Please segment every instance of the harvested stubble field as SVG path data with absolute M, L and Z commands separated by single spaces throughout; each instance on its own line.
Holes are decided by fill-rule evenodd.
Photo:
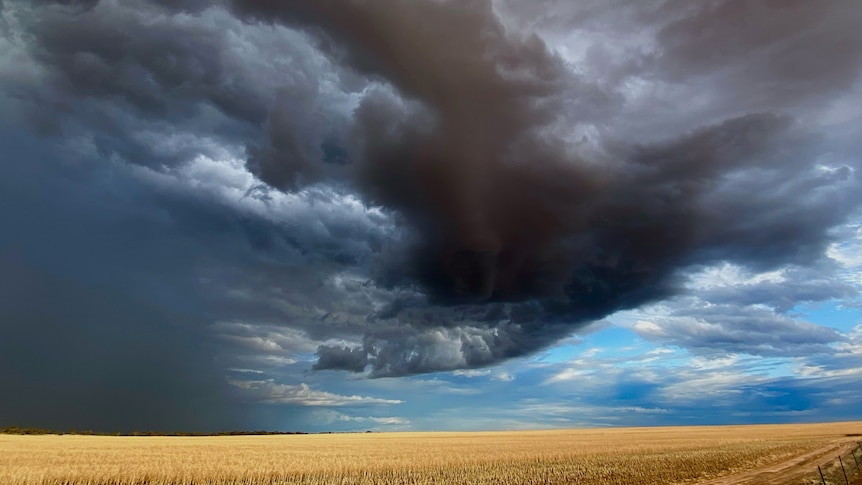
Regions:
M 847 435 L 862 433 L 862 422 L 805 425 L 644 428 L 465 433 L 402 433 L 213 437 L 108 437 L 63 435 L 31 436 L 0 435 L 0 484 L 43 485 L 76 484 L 104 485 L 233 484 L 255 485 L 289 483 L 316 484 L 348 483 L 449 484 L 547 484 L 551 483 L 636 484 L 696 483 L 774 466 L 834 445 L 845 448 L 855 440 Z

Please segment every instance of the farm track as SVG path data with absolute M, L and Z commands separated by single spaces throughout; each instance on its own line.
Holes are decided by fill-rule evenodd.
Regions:
M 804 480 L 816 473 L 817 466 L 836 459 L 858 446 L 858 437 L 848 437 L 829 444 L 811 452 L 803 454 L 793 459 L 774 465 L 697 483 L 701 485 L 792 485 L 806 483 Z M 854 483 L 862 484 L 862 480 L 858 476 Z

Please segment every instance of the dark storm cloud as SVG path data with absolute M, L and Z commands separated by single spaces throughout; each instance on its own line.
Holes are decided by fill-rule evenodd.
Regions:
M 72 23 L 66 10 L 53 7 L 45 7 L 32 14 L 36 17 L 29 26 L 35 44 L 34 53 L 37 60 L 50 69 L 49 78 L 55 91 L 81 98 L 112 98 L 146 117 L 169 121 L 171 116 L 190 115 L 197 103 L 210 102 L 231 117 L 256 124 L 262 121 L 267 110 L 260 93 L 253 91 L 257 84 L 246 79 L 247 72 L 239 66 L 230 64 L 224 36 L 218 29 L 218 19 L 213 19 L 214 26 L 203 22 L 188 22 L 180 16 L 158 18 L 165 13 L 140 2 L 137 10 L 108 4 L 78 15 Z
M 705 81 L 729 88 L 735 85 L 738 89 L 725 94 L 729 96 L 745 97 L 746 101 L 757 98 L 770 103 L 796 103 L 799 97 L 829 97 L 837 89 L 846 88 L 857 78 L 860 53 L 855 48 L 862 36 L 854 26 L 862 17 L 862 13 L 851 0 L 828 3 L 797 1 L 753 2 L 746 0 L 711 0 L 693 3 L 682 0 L 647 0 L 633 3 L 627 0 L 569 2 L 558 0 L 523 2 L 516 0 L 499 0 L 501 10 L 511 15 L 510 21 L 515 27 L 542 29 L 555 38 L 574 32 L 588 32 L 598 35 L 587 39 L 587 68 L 601 70 L 625 68 L 622 75 L 643 75 L 687 83 Z M 601 46 L 607 35 L 617 35 L 625 49 L 616 55 L 621 59 L 599 59 L 588 53 L 611 52 L 612 46 Z M 640 39 L 640 45 L 628 45 L 629 38 Z
M 686 9 L 655 31 L 661 51 L 648 65 L 670 81 L 735 68 L 741 75 L 725 74 L 741 85 L 715 80 L 726 88 L 753 87 L 758 94 L 771 94 L 735 116 L 655 144 L 640 145 L 610 138 L 604 140 L 605 160 L 583 160 L 555 128 L 570 115 L 587 120 L 597 112 L 613 110 L 614 93 L 575 74 L 538 38 L 507 31 L 489 2 L 274 2 L 249 0 L 232 2 L 243 18 L 307 28 L 331 57 L 393 87 L 365 98 L 355 112 L 355 125 L 341 143 L 354 149 L 348 166 L 333 167 L 289 151 L 268 150 L 266 157 L 253 158 L 250 165 L 264 180 L 290 191 L 316 181 L 348 180 L 371 201 L 405 214 L 420 236 L 406 264 L 382 281 L 394 287 L 419 284 L 431 304 L 412 313 L 408 304 L 373 317 L 363 341 L 375 373 L 387 375 L 482 365 L 537 349 L 560 335 L 560 321 L 574 326 L 675 293 L 675 276 L 687 266 L 728 259 L 763 269 L 787 262 L 807 264 L 821 256 L 831 227 L 840 223 L 858 203 L 858 183 L 849 165 L 818 172 L 816 157 L 826 149 L 809 127 L 780 112 L 788 100 L 846 87 L 858 74 L 858 57 L 848 53 L 838 67 L 817 68 L 825 53 L 854 43 L 850 27 L 859 8 L 825 5 L 811 7 L 720 2 Z M 270 132 L 270 147 L 293 135 L 290 129 Z M 499 310 L 497 319 L 475 318 L 476 307 Z M 775 28 L 758 29 L 756 18 L 778 16 Z M 741 9 L 756 16 L 738 25 L 733 14 Z M 323 346 L 319 354 L 328 358 L 340 350 Z M 332 358 L 333 367 L 344 368 L 342 359 Z
M 667 24 L 659 31 L 658 40 L 662 48 L 662 65 L 667 75 L 685 79 L 721 70 L 730 70 L 723 76 L 727 87 L 736 87 L 741 95 L 757 94 L 750 99 L 765 102 L 782 102 L 795 101 L 797 97 L 822 96 L 851 85 L 859 75 L 859 63 L 862 55 L 856 47 L 862 40 L 862 34 L 855 27 L 862 18 L 862 11 L 850 1 L 841 1 L 834 4 L 798 1 L 752 2 L 744 0 L 723 0 L 702 3 L 692 7 L 690 13 Z M 662 6 L 663 12 L 686 8 L 683 1 L 671 1 Z
M 687 269 L 726 260 L 761 270 L 789 263 L 806 266 L 821 260 L 831 230 L 859 205 L 858 152 L 837 152 L 817 125 L 813 101 L 837 98 L 858 78 L 860 59 L 853 49 L 859 8 L 849 3 L 751 5 L 733 1 L 630 5 L 618 19 L 602 5 L 548 7 L 569 14 L 539 21 L 563 32 L 568 27 L 644 32 L 650 48 L 612 52 L 613 45 L 595 46 L 581 63 L 566 58 L 523 24 L 502 18 L 491 1 L 238 0 L 206 9 L 200 2 L 85 2 L 77 6 L 5 2 L 4 13 L 24 35 L 13 41 L 39 69 L 33 77 L 3 75 L 4 89 L 43 132 L 90 143 L 100 157 L 132 162 L 196 188 L 202 182 L 186 172 L 197 155 L 237 154 L 247 144 L 247 168 L 282 195 L 246 185 L 242 192 L 278 209 L 287 222 L 233 219 L 234 207 L 201 192 L 167 210 L 193 235 L 191 247 L 215 233 L 241 245 L 217 245 L 186 291 L 211 291 L 206 318 L 230 323 L 215 328 L 222 339 L 289 359 L 297 352 L 317 352 L 316 370 L 336 369 L 390 376 L 484 366 L 541 349 L 595 319 L 678 294 Z M 637 79 L 661 86 L 637 98 L 632 93 Z M 830 50 L 840 50 L 840 62 L 823 64 Z M 740 25 L 733 19 L 738 10 L 751 15 Z M 308 203 L 278 206 L 288 196 Z
M 236 31 L 241 24 L 219 9 L 201 9 L 197 2 L 170 2 L 170 10 L 163 5 L 139 1 L 120 3 L 89 2 L 86 9 L 46 2 L 36 5 L 13 1 L 5 8 L 6 14 L 24 34 L 16 42 L 43 70 L 36 79 L 18 79 L 5 83 L 5 90 L 30 108 L 24 112 L 42 132 L 88 138 L 104 157 L 119 157 L 125 161 L 148 166 L 175 167 L 202 153 L 212 155 L 216 145 L 241 145 L 260 137 L 260 125 L 265 121 L 276 90 L 312 91 L 322 76 L 319 56 L 297 35 L 287 34 L 273 41 L 270 29 Z M 12 66 L 28 73 L 26 65 Z M 292 70 L 282 77 L 285 64 Z

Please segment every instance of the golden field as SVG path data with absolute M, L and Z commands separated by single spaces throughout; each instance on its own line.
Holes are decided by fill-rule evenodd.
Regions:
M 845 447 L 859 438 L 847 437 L 862 432 L 862 422 L 804 425 L 637 428 L 462 433 L 396 433 L 204 437 L 117 437 L 54 435 L 34 436 L 0 435 L 0 484 L 38 485 L 81 484 L 99 485 L 236 484 L 255 485 L 289 483 L 315 484 L 378 483 L 415 484 L 548 484 L 553 483 L 630 484 L 694 483 L 780 464 L 838 443 Z

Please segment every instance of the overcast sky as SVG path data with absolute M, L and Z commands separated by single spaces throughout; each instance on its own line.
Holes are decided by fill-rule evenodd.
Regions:
M 858 1 L 632 0 L 221 0 L 1 0 L 0 7 L 0 382 L 0 425 L 106 430 L 421 430 L 791 422 L 862 418 L 862 179 L 862 5 Z

